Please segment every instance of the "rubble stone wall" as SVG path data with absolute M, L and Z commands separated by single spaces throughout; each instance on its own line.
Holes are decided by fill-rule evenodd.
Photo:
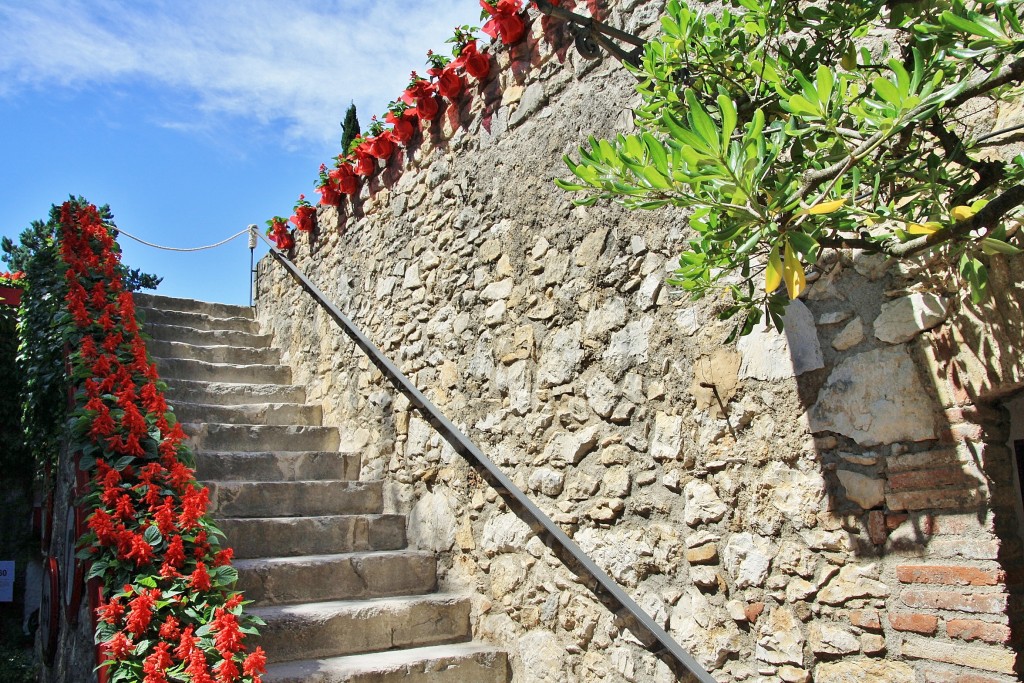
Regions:
M 423 142 L 380 174 L 354 204 L 319 210 L 317 233 L 299 236 L 294 261 L 434 402 L 688 650 L 721 681 L 947 681 L 1005 683 L 1015 680 L 1014 571 L 1020 563 L 1006 413 L 995 402 L 1019 388 L 1021 367 L 1006 347 L 999 363 L 974 341 L 1012 344 L 1012 332 L 995 338 L 959 297 L 877 257 L 844 253 L 825 264 L 804 300 L 791 305 L 784 334 L 762 329 L 731 345 L 714 296 L 696 303 L 664 283 L 686 242 L 686 218 L 676 211 L 628 212 L 614 206 L 577 207 L 551 181 L 568 173 L 560 158 L 587 139 L 632 130 L 633 77 L 614 61 L 584 62 L 563 34 L 536 20 L 528 44 L 499 54 L 490 79 L 425 133 Z M 269 257 L 258 268 L 258 315 L 311 400 L 324 405 L 325 422 L 343 428 L 343 450 L 362 453 L 362 477 L 386 479 L 389 508 L 408 514 L 411 541 L 439 553 L 442 586 L 475 595 L 474 633 L 508 648 L 517 681 L 673 681 L 677 677 L 639 643 L 394 389 Z M 654 29 L 663 3 L 626 0 L 607 12 L 608 23 L 634 32 Z M 1006 303 L 1006 330 L 1020 329 L 1020 309 Z

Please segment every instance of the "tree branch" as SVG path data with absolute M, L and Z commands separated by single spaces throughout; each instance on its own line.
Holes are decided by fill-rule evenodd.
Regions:
M 953 225 L 903 243 L 887 243 L 883 248 L 883 252 L 894 257 L 905 257 L 966 235 L 975 230 L 990 228 L 999 222 L 1008 212 L 1024 203 L 1024 184 L 1019 184 L 1010 188 L 992 200 L 982 209 L 971 217 Z
M 833 179 L 848 170 L 887 138 L 902 130 L 901 128 L 876 133 L 867 139 L 845 158 L 827 167 L 805 173 L 803 179 L 803 185 L 797 193 L 797 198 L 802 199 L 823 183 Z M 1004 66 L 993 74 L 979 73 L 972 77 L 963 91 L 943 104 L 943 108 L 951 110 L 972 99 L 1007 83 L 1024 79 L 1024 56 Z M 934 105 L 921 105 L 910 112 L 907 117 L 908 125 L 915 123 L 918 118 L 933 109 Z
M 949 161 L 959 164 L 971 170 L 978 175 L 978 179 L 973 185 L 957 190 L 951 203 L 956 204 L 966 203 L 986 190 L 1002 181 L 1005 175 L 1005 168 L 1003 163 L 994 161 L 978 160 L 971 158 L 966 152 L 962 141 L 956 133 L 946 128 L 938 116 L 933 116 L 927 129 L 935 135 L 943 149 Z

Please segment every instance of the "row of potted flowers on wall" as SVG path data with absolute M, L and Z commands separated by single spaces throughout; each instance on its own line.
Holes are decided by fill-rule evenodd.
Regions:
M 158 683 L 187 680 L 197 683 L 259 683 L 266 659 L 260 647 L 248 653 L 244 641 L 259 622 L 243 612 L 243 596 L 233 589 L 237 573 L 231 565 L 232 549 L 220 547 L 220 532 L 208 516 L 209 490 L 197 483 L 184 433 L 164 399 L 163 387 L 139 329 L 133 296 L 126 288 L 119 267 L 120 249 L 94 205 L 69 201 L 61 207 L 60 254 L 65 266 L 67 351 L 70 374 L 71 452 L 77 453 L 79 473 L 91 479 L 78 502 L 87 517 L 77 557 L 91 565 L 86 578 L 101 582 L 95 618 L 100 680 Z
M 428 51 L 427 79 L 413 71 L 408 85 L 399 98 L 390 103 L 382 122 L 375 115 L 366 135 L 357 136 L 348 149 L 337 157 L 332 169 L 321 163 L 316 189 L 320 196 L 319 204 L 325 206 L 339 206 L 345 196 L 357 196 L 363 182 L 378 171 L 381 162 L 387 163 L 399 149 L 407 145 L 420 131 L 423 124 L 435 120 L 441 111 L 441 98 L 453 104 L 457 103 L 467 88 L 467 78 L 483 81 L 491 72 L 491 56 L 487 50 L 480 48 L 472 26 L 456 27 L 453 37 L 446 42 L 454 44 L 451 58 Z M 494 41 L 500 40 L 506 46 L 517 44 L 526 38 L 526 25 L 522 0 L 479 0 L 486 21 L 481 30 Z M 310 232 L 314 229 L 316 210 L 301 194 L 290 219 L 276 216 L 267 221 L 267 234 L 280 250 L 290 250 L 295 244 L 295 231 Z

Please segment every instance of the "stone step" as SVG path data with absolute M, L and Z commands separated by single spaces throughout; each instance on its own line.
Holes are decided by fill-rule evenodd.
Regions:
M 297 425 L 317 426 L 322 424 L 322 408 L 318 405 L 290 403 L 270 403 L 240 404 L 227 406 L 184 402 L 174 402 L 174 411 L 180 422 L 205 422 L 234 424 Z
M 347 515 L 277 518 L 217 518 L 218 526 L 226 535 L 228 545 L 234 549 L 236 558 L 245 559 L 271 556 L 280 557 L 383 550 L 398 550 L 406 547 L 406 521 L 403 515 Z
M 134 297 L 137 307 L 203 314 L 218 317 L 243 317 L 254 318 L 253 308 L 249 306 L 236 305 L 165 296 L 157 294 L 135 293 Z
M 512 679 L 505 652 L 492 647 L 471 642 L 379 652 L 317 660 L 286 662 L 269 665 L 263 683 L 506 683 Z
M 261 627 L 258 641 L 273 662 L 330 657 L 406 647 L 415 647 L 467 641 L 471 638 L 469 618 L 470 602 L 466 597 L 440 594 L 426 596 L 394 597 L 355 601 L 337 601 L 251 608 L 250 612 L 264 620 L 267 624 Z
M 253 517 L 304 517 L 324 515 L 377 514 L 383 512 L 383 487 L 381 481 L 299 481 L 289 482 L 223 481 L 209 483 L 210 497 L 210 509 L 214 515 L 234 518 Z
M 190 444 L 195 451 L 237 451 L 241 452 L 288 451 L 334 451 L 338 449 L 340 439 L 338 430 L 333 427 L 290 425 L 265 425 L 202 423 L 182 423 L 182 428 L 190 437 Z
M 242 346 L 224 345 L 203 346 L 177 341 L 151 340 L 147 345 L 150 354 L 156 357 L 195 360 L 211 363 L 222 363 L 243 365 L 250 364 L 277 364 L 280 359 L 280 350 L 271 347 L 255 348 Z
M 358 455 L 319 451 L 241 452 L 205 452 L 195 453 L 196 467 L 200 479 L 205 482 L 246 480 L 251 481 L 298 481 L 319 479 L 348 480 L 359 479 L 360 459 Z
M 282 384 L 291 384 L 291 369 L 287 366 L 263 364 L 242 364 L 212 363 L 188 359 L 154 357 L 159 374 L 171 384 L 178 380 L 188 380 L 229 383 Z
M 207 346 L 228 345 L 252 348 L 266 348 L 270 346 L 272 339 L 271 335 L 228 330 L 199 330 L 191 327 L 174 325 L 148 323 L 143 326 L 144 331 L 154 340 L 182 342 L 198 346 Z
M 151 308 L 139 308 L 138 311 L 144 324 L 157 324 L 190 327 L 200 330 L 223 330 L 238 331 L 253 334 L 259 333 L 259 325 L 252 317 L 236 316 L 215 316 L 199 313 Z
M 175 379 L 168 384 L 165 395 L 172 406 L 178 402 L 225 405 L 238 405 L 260 403 L 305 403 L 305 388 L 297 385 L 270 383 L 264 384 L 256 383 L 216 382 L 179 379 Z
M 429 593 L 436 589 L 436 560 L 432 553 L 425 551 L 403 550 L 387 552 L 357 553 L 239 560 L 233 564 L 240 574 L 235 588 L 243 592 L 246 598 L 261 606 L 337 600 L 349 600 Z

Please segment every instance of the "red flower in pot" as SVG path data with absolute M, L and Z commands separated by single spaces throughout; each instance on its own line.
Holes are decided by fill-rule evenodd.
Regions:
M 369 131 L 371 135 L 365 141 L 367 153 L 377 159 L 388 160 L 395 151 L 395 144 L 392 136 L 391 131 L 385 130 L 382 122 L 378 121 L 376 116 L 373 116 Z
M 353 153 L 355 157 L 354 172 L 356 175 L 366 177 L 373 175 L 377 168 L 376 158 L 369 152 L 369 145 L 366 139 L 360 139 L 360 141 L 355 147 Z
M 303 194 L 300 194 L 299 199 L 294 207 L 295 214 L 290 217 L 289 221 L 294 224 L 299 231 L 308 232 L 313 231 L 316 214 L 316 210 L 305 198 Z
M 456 66 L 452 64 L 450 58 L 427 51 L 428 63 L 431 65 L 427 74 L 436 80 L 434 85 L 438 94 L 452 102 L 455 102 L 465 86 L 463 79 L 456 71 Z
M 396 143 L 404 145 L 408 143 L 414 135 L 418 126 L 418 121 L 416 109 L 401 101 L 389 103 L 389 110 L 385 117 L 385 122 L 392 125 L 391 136 Z
M 341 196 L 336 182 L 332 175 L 328 173 L 325 165 L 321 163 L 319 174 L 319 182 L 315 189 L 321 194 L 320 204 L 326 206 L 336 206 L 340 204 Z
M 465 69 L 466 73 L 478 80 L 482 80 L 489 75 L 491 66 L 489 56 L 485 53 L 478 52 L 476 40 L 472 40 L 462 47 L 457 58 L 452 63 L 454 67 L 460 67 Z
M 336 168 L 332 170 L 330 174 L 337 184 L 338 188 L 340 192 L 351 196 L 356 194 L 359 189 L 359 178 L 356 174 L 350 159 L 339 156 Z
M 295 245 L 293 234 L 287 227 L 287 220 L 279 216 L 275 216 L 266 222 L 268 226 L 266 233 L 275 244 L 279 250 L 286 251 L 292 249 Z
M 480 4 L 484 11 L 483 16 L 490 15 L 490 20 L 482 27 L 482 31 L 492 38 L 501 38 L 503 44 L 508 45 L 514 44 L 522 40 L 525 33 L 525 23 L 520 13 L 522 8 L 522 0 L 480 0 Z
M 415 106 L 417 116 L 423 120 L 429 121 L 434 119 L 439 111 L 439 106 L 435 96 L 435 88 L 430 82 L 422 78 L 414 71 L 411 75 L 411 80 L 401 99 L 407 104 Z

